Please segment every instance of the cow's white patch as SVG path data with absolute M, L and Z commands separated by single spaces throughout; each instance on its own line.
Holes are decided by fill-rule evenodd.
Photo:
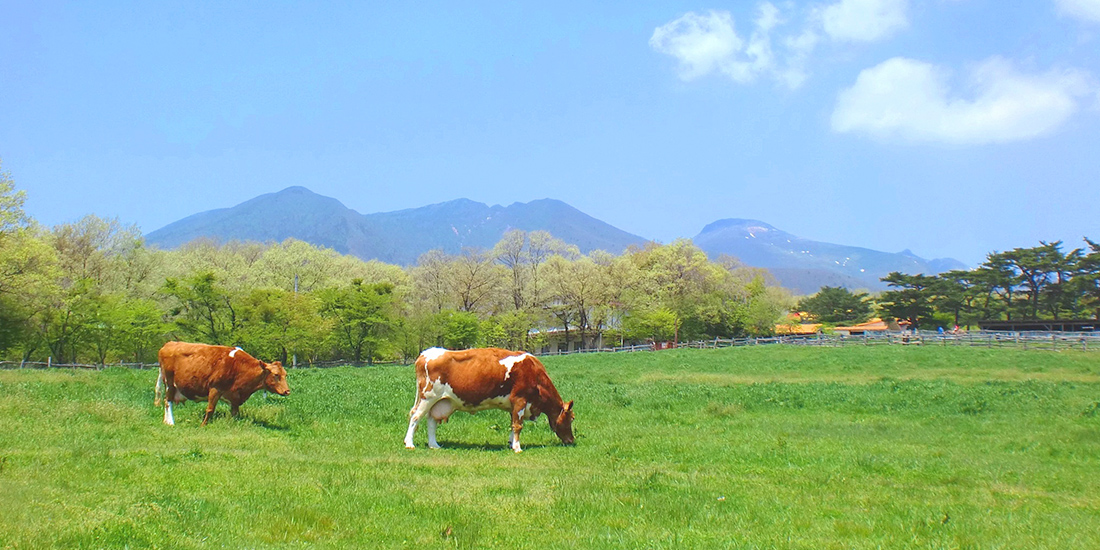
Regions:
M 434 347 L 425 350 L 420 354 L 426 358 L 426 362 L 430 363 L 432 361 L 445 354 L 447 350 L 443 348 Z
M 164 423 L 167 425 L 174 426 L 174 419 L 172 411 L 172 402 L 169 398 L 166 402 L 164 417 Z
M 234 349 L 230 351 L 229 356 L 231 358 L 235 357 L 236 352 L 241 351 L 243 351 L 243 349 L 239 347 L 235 347 Z
M 515 364 L 522 361 L 528 357 L 530 354 L 525 353 L 515 356 L 511 356 L 503 358 L 498 362 L 506 368 L 505 379 L 508 379 L 511 371 Z

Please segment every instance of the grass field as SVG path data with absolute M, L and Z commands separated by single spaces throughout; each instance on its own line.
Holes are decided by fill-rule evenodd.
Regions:
M 401 445 L 414 387 L 411 366 L 290 371 L 291 397 L 254 395 L 235 421 L 222 403 L 211 425 L 199 428 L 204 406 L 195 402 L 176 408 L 176 428 L 162 425 L 162 411 L 152 405 L 155 371 L 0 371 L 0 548 L 1100 548 L 1100 354 L 956 348 L 803 348 L 775 347 L 556 357 L 543 361 L 565 399 L 576 399 L 576 447 L 562 447 L 543 419 L 523 430 L 524 454 L 506 450 L 508 422 L 505 412 L 459 413 L 439 429 L 442 450 L 427 450 L 423 427 L 412 452 Z

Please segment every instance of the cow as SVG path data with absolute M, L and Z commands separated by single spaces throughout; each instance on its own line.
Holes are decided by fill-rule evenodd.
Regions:
M 155 390 L 154 404 L 159 406 L 161 385 L 164 385 L 164 424 L 175 425 L 172 410 L 172 405 L 189 399 L 208 403 L 202 425 L 206 425 L 213 415 L 218 400 L 222 399 L 230 403 L 232 416 L 239 416 L 239 407 L 255 392 L 262 389 L 285 396 L 290 393 L 286 378 L 287 374 L 280 362 L 266 363 L 256 359 L 239 348 L 182 342 L 168 342 L 158 352 L 160 370 Z
M 486 348 L 451 351 L 440 348 L 431 348 L 422 352 L 415 362 L 417 387 L 415 402 L 411 410 L 408 430 L 404 441 L 406 448 L 414 448 L 413 437 L 420 420 L 427 413 L 428 446 L 434 449 L 440 448 L 436 438 L 436 424 L 445 422 L 455 410 L 472 413 L 489 409 L 501 409 L 511 413 L 511 432 L 508 442 L 513 451 L 518 453 L 522 452 L 519 436 L 525 420 L 535 421 L 539 414 L 545 413 L 551 427 L 564 444 L 571 445 L 575 442 L 572 431 L 573 413 L 573 401 L 564 403 L 540 361 L 530 354 L 496 348 Z

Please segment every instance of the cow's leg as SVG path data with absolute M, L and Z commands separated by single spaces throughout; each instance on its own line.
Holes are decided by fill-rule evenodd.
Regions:
M 527 403 L 522 399 L 514 399 L 512 403 L 512 432 L 509 440 L 512 448 L 515 453 L 522 452 L 519 436 L 523 426 L 523 419 Z
M 410 449 L 414 448 L 413 436 L 418 425 L 420 419 L 423 415 L 427 414 L 434 402 L 428 400 L 422 397 L 418 397 L 417 401 L 414 405 L 410 412 L 410 420 L 407 432 L 404 441 L 406 448 Z
M 172 391 L 169 389 L 166 393 L 164 404 L 165 409 L 164 416 L 164 423 L 167 425 L 174 426 L 173 407 Z
M 164 399 L 164 403 L 165 411 L 163 420 L 166 425 L 174 426 L 174 420 L 172 408 L 175 397 L 177 391 L 174 385 L 174 380 L 169 376 L 165 376 L 164 379 L 165 390 Z
M 240 403 L 236 402 L 231 402 L 231 413 L 232 417 L 237 418 L 239 417 L 239 413 Z
M 164 383 L 164 373 L 162 368 L 158 372 L 158 377 L 155 386 L 155 394 L 154 405 L 155 407 L 160 405 L 160 401 L 162 394 L 162 387 Z
M 436 430 L 439 422 L 430 414 L 427 415 L 427 426 L 428 444 L 429 448 L 436 449 L 441 448 L 436 439 Z
M 216 388 L 212 388 L 209 390 L 208 405 L 201 425 L 205 426 L 212 417 L 217 403 L 221 396 L 220 391 Z

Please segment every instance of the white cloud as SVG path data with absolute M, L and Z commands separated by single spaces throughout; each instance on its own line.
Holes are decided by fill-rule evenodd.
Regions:
M 907 0 L 842 0 L 837 3 L 824 8 L 821 13 L 822 24 L 825 32 L 833 39 L 841 41 L 866 42 L 879 40 L 887 37 L 908 25 L 907 10 Z
M 712 11 L 704 15 L 689 12 L 681 17 L 656 29 L 648 42 L 655 50 L 676 57 L 680 63 L 680 75 L 682 79 L 689 80 L 716 72 L 724 72 L 735 56 L 743 48 L 743 41 L 737 36 L 731 15 L 727 12 Z
M 1060 12 L 1076 18 L 1094 22 L 1100 22 L 1100 0 L 1054 0 Z
M 728 11 L 710 11 L 705 14 L 689 12 L 677 19 L 655 29 L 649 43 L 654 50 L 671 56 L 679 60 L 679 75 L 682 80 L 691 80 L 713 74 L 723 75 L 739 83 L 752 83 L 762 76 L 769 76 L 792 88 L 799 86 L 805 79 L 804 65 L 806 56 L 816 42 L 816 35 L 783 42 L 787 60 L 783 65 L 777 60 L 772 45 L 772 31 L 784 23 L 781 11 L 768 1 L 759 5 L 753 31 L 747 42 L 736 33 L 734 20 Z
M 909 140 L 970 144 L 998 143 L 1023 140 L 1051 133 L 1064 123 L 1077 109 L 1079 97 L 1096 93 L 1096 85 L 1086 74 L 1075 70 L 1052 71 L 1034 75 L 1020 73 L 1009 61 L 999 57 L 990 58 L 974 68 L 969 76 L 968 98 L 951 92 L 947 72 L 931 64 L 907 58 L 896 57 L 861 72 L 853 86 L 840 92 L 832 117 L 832 128 L 838 132 L 860 132 L 883 138 L 898 137 Z

